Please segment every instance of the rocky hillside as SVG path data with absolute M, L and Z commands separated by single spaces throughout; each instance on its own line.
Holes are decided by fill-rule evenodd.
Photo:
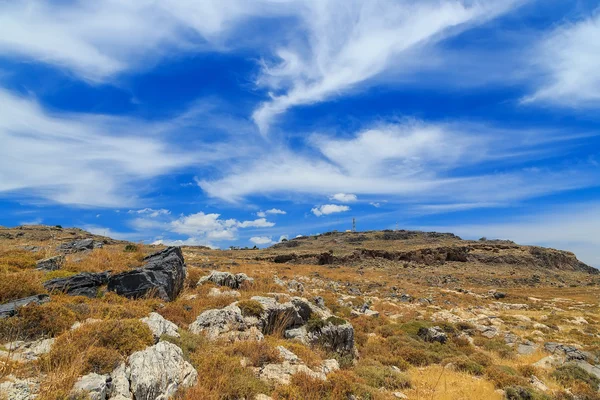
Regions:
M 0 400 L 115 399 L 250 399 L 331 400 L 403 399 L 535 399 L 600 400 L 600 278 L 598 271 L 578 261 L 572 253 L 499 241 L 466 241 L 452 234 L 403 231 L 329 233 L 313 237 L 298 238 L 261 250 L 222 251 L 199 247 L 144 246 L 93 235 L 81 230 L 39 226 L 0 229 Z

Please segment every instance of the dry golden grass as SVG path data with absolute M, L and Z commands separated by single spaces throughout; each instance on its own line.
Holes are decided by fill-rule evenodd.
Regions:
M 489 381 L 464 373 L 454 371 L 450 369 L 435 365 L 423 368 L 413 368 L 408 371 L 412 384 L 413 388 L 403 391 L 408 395 L 410 399 L 419 400 L 502 400 L 503 396 L 495 391 L 494 385 Z

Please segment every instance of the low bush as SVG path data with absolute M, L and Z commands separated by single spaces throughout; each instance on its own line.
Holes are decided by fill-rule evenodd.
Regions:
M 354 370 L 355 373 L 364 380 L 367 385 L 377 388 L 381 388 L 382 387 L 388 390 L 397 390 L 411 387 L 410 386 L 410 379 L 405 375 L 400 372 L 395 371 L 389 367 L 381 365 L 359 365 Z
M 32 296 L 38 294 L 46 293 L 46 291 L 42 284 L 42 279 L 43 273 L 38 271 L 21 271 L 19 272 L 0 274 L 0 304 L 25 297 Z
M 257 301 L 253 300 L 245 300 L 237 303 L 237 306 L 241 309 L 242 315 L 246 316 L 250 316 L 259 317 L 264 311 L 262 304 Z
M 6 319 L 0 320 L 0 338 L 7 341 L 14 340 L 31 340 L 44 337 L 54 337 L 69 329 L 77 320 L 75 313 L 64 305 L 50 302 L 42 305 L 32 304 L 20 308 L 17 315 Z
M 507 366 L 503 366 L 493 365 L 485 369 L 485 374 L 488 379 L 493 382 L 496 388 L 503 389 L 507 387 L 516 386 L 526 386 L 528 382 L 526 379 L 518 375 L 515 370 Z
M 565 386 L 573 385 L 575 383 L 580 382 L 586 385 L 595 390 L 597 390 L 600 384 L 600 378 L 593 375 L 584 370 L 580 367 L 575 365 L 563 365 L 558 368 L 552 373 L 552 377 Z
M 478 376 L 483 375 L 485 370 L 484 366 L 483 366 L 466 356 L 458 356 L 460 357 L 451 358 L 444 361 L 452 364 L 456 370 Z
M 246 358 L 253 367 L 261 367 L 266 364 L 273 363 L 278 363 L 282 361 L 278 349 L 263 341 L 241 341 L 236 343 L 231 347 L 226 348 L 225 353 L 231 356 L 241 356 Z

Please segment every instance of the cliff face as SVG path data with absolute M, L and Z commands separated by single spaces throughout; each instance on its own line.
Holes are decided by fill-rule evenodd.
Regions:
M 275 245 L 270 249 L 275 251 L 272 257 L 260 257 L 277 263 L 288 262 L 325 265 L 330 264 L 351 264 L 377 259 L 431 266 L 453 263 L 464 263 L 468 265 L 492 268 L 498 266 L 512 267 L 525 270 L 534 269 L 557 271 L 582 272 L 588 274 L 600 274 L 599 270 L 579 261 L 572 252 L 534 246 L 522 246 L 510 241 L 502 240 L 490 240 L 468 241 L 449 233 L 409 231 L 355 232 L 330 232 L 319 236 L 298 238 Z

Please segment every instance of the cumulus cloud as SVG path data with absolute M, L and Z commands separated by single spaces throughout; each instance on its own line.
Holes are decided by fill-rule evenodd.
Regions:
M 251 227 L 258 228 L 271 227 L 275 225 L 275 223 L 267 221 L 266 218 L 259 218 L 259 219 L 248 221 L 246 221 L 240 222 L 236 225 L 241 228 L 247 228 Z
M 395 1 L 352 1 L 325 0 L 314 2 L 304 2 L 299 14 L 301 23 L 299 34 L 305 33 L 306 41 L 296 39 L 277 51 L 278 63 L 266 63 L 258 83 L 272 89 L 271 99 L 260 106 L 252 115 L 261 132 L 267 132 L 273 118 L 294 106 L 320 102 L 349 90 L 392 68 L 397 72 L 413 60 L 409 52 L 420 46 L 440 41 L 465 29 L 470 25 L 487 20 L 512 8 L 520 2 L 510 0 L 506 1 L 485 2 L 424 0 L 416 2 L 411 0 Z
M 149 216 L 134 219 L 129 222 L 130 226 L 138 232 L 152 232 L 171 235 L 172 233 L 189 237 L 181 242 L 191 246 L 194 243 L 213 246 L 215 242 L 236 240 L 240 229 L 260 229 L 272 227 L 276 224 L 263 218 L 252 220 L 240 221 L 232 218 L 226 219 L 221 217 L 221 214 L 200 212 L 186 215 L 182 215 L 174 219 L 168 217 L 167 213 L 154 218 Z M 174 239 L 163 239 L 170 243 L 174 243 Z
M 161 209 L 143 208 L 145 209 L 133 210 L 129 210 L 128 213 L 133 214 L 141 214 L 149 216 L 147 217 L 155 218 L 162 215 L 168 215 L 172 212 L 166 209 Z
M 537 75 L 541 78 L 541 87 L 532 95 L 524 100 L 528 102 L 536 101 L 553 103 L 559 105 L 576 107 L 597 106 L 600 102 L 600 9 L 592 16 L 574 23 L 569 23 L 559 27 L 544 38 L 532 56 Z
M 251 237 L 249 241 L 255 244 L 258 245 L 272 244 L 273 242 L 271 238 L 266 236 L 260 236 L 258 237 Z
M 268 210 L 258 212 L 257 215 L 258 217 L 265 218 L 268 214 L 272 214 L 277 215 L 277 214 L 282 215 L 288 214 L 284 211 L 279 209 L 273 208 Z
M 330 196 L 330 200 L 334 200 L 345 203 L 353 202 L 357 201 L 357 196 L 353 194 L 339 193 Z
M 322 205 L 312 208 L 311 211 L 315 216 L 318 216 L 327 215 L 335 213 L 345 212 L 350 210 L 350 207 L 344 205 L 326 204 L 327 205 Z

